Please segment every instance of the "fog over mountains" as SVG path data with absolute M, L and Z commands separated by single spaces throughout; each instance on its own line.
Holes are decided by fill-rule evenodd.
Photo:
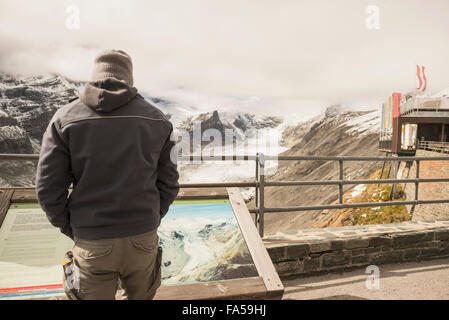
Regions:
M 0 153 L 39 153 L 42 136 L 50 120 L 57 109 L 67 104 L 70 99 L 75 98 L 83 87 L 83 83 L 72 81 L 58 75 L 50 74 L 27 77 L 15 77 L 0 73 Z M 194 131 L 194 124 L 201 125 L 201 135 L 208 129 L 212 129 L 222 135 L 224 143 L 225 137 L 232 133 L 236 141 L 236 151 L 230 151 L 239 154 L 254 154 L 258 151 L 276 154 L 286 149 L 278 144 L 284 129 L 289 125 L 295 124 L 298 120 L 291 116 L 287 121 L 280 116 L 255 114 L 248 112 L 227 112 L 225 108 L 219 107 L 209 112 L 200 111 L 194 106 L 183 106 L 177 103 L 156 97 L 152 97 L 145 93 L 141 92 L 144 97 L 163 111 L 174 125 L 176 137 L 185 132 L 191 136 Z M 248 176 L 248 170 L 247 163 L 228 164 L 217 174 L 210 176 L 210 163 L 201 166 L 180 163 L 180 167 L 185 167 L 181 172 L 181 181 L 188 182 L 208 180 L 212 177 L 217 181 L 227 181 Z M 6 163 L 0 170 L 0 183 L 10 185 L 31 185 L 34 180 L 31 163 Z M 221 147 L 216 147 L 212 144 L 204 143 L 201 145 L 214 154 L 218 152 L 224 152 Z M 259 143 L 269 139 L 273 140 L 268 151 L 266 145 Z M 214 140 L 207 137 L 207 141 Z M 231 167 L 235 168 L 230 172 Z M 239 169 L 235 170 L 236 165 Z
M 210 129 L 225 138 L 231 132 L 235 141 L 230 150 L 228 145 L 215 145 L 213 137 L 206 137 L 201 144 L 203 155 L 218 155 L 222 154 L 251 155 L 261 152 L 272 155 L 280 154 L 293 155 L 345 155 L 374 156 L 378 154 L 377 147 L 378 133 L 380 126 L 380 111 L 350 111 L 339 105 L 332 105 L 316 117 L 307 120 L 295 115 L 256 114 L 246 110 L 231 112 L 224 107 L 218 106 L 207 112 L 194 106 L 186 106 L 158 97 L 153 97 L 142 91 L 144 97 L 163 111 L 174 125 L 176 136 L 180 138 L 181 133 L 188 135 L 189 148 L 193 148 L 192 135 L 196 126 L 201 125 L 201 134 Z M 39 153 L 41 138 L 51 118 L 57 109 L 65 105 L 81 91 L 84 83 L 71 81 L 58 75 L 37 75 L 30 77 L 20 78 L 0 73 L 0 153 Z M 255 164 L 251 161 L 212 161 L 200 163 L 191 163 L 179 162 L 180 183 L 204 182 L 249 181 L 254 180 Z M 336 178 L 338 171 L 331 163 L 309 162 L 267 163 L 267 175 L 270 180 L 307 180 Z M 331 203 L 337 195 L 328 186 L 306 188 L 300 193 L 292 187 L 276 188 L 267 188 L 265 198 L 267 203 L 273 205 Z M 20 162 L 4 161 L 0 167 L 0 186 L 25 186 L 34 184 L 35 174 L 35 164 L 31 162 Z M 319 212 L 312 215 L 300 214 L 296 216 L 279 214 L 270 223 L 271 215 L 267 215 L 267 230 L 309 224 Z M 346 177 L 365 177 L 377 168 L 375 163 L 358 162 L 344 168 Z M 241 190 L 249 201 L 253 195 L 252 189 Z

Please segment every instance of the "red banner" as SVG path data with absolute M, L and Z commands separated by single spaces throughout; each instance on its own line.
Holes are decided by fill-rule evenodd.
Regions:
M 401 93 L 393 93 L 393 102 L 392 117 L 395 118 L 399 117 L 400 115 L 400 109 L 401 97 Z

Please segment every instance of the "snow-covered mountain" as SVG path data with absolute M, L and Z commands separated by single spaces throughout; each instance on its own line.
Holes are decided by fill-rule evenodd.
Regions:
M 80 83 L 70 81 L 57 75 L 39 75 L 31 77 L 14 77 L 0 73 L 0 152 L 21 153 L 30 153 L 38 151 L 42 136 L 51 118 L 58 108 L 66 104 L 72 98 L 76 96 Z M 11 141 L 11 134 L 19 135 L 19 131 L 22 138 L 21 145 L 9 145 L 7 141 Z
M 31 77 L 14 77 L 0 73 L 0 153 L 21 153 L 30 154 L 39 152 L 42 136 L 51 118 L 58 108 L 66 104 L 68 100 L 74 97 L 80 84 L 63 78 L 57 75 L 39 75 Z M 34 184 L 35 166 L 34 162 L 19 162 L 3 161 L 0 166 L 0 186 L 8 185 L 21 186 Z
M 281 155 L 348 156 L 382 156 L 381 152 L 377 149 L 380 126 L 380 111 L 367 111 L 359 112 L 349 111 L 333 106 L 318 116 L 306 122 L 299 124 L 284 131 L 284 140 L 289 141 L 291 147 Z M 270 207 L 281 206 L 315 205 L 333 203 L 338 197 L 338 189 L 333 186 L 309 186 L 301 187 L 268 188 L 265 192 L 265 203 Z M 334 161 L 285 161 L 280 163 L 276 173 L 267 178 L 269 180 L 282 181 L 295 180 L 335 180 L 339 179 L 338 163 Z M 278 230 L 306 228 L 313 222 L 315 217 L 319 215 L 321 211 L 304 211 L 302 212 L 274 213 L 265 215 L 265 227 L 268 232 Z M 349 179 L 367 178 L 373 172 L 381 166 L 381 162 L 344 162 L 344 178 Z M 346 185 L 344 191 L 352 186 Z
M 38 75 L 30 77 L 15 77 L 0 73 L 0 153 L 38 153 L 40 149 L 41 138 L 50 120 L 57 109 L 67 104 L 69 100 L 77 96 L 84 84 L 79 82 L 75 82 L 57 75 Z M 276 154 L 287 149 L 279 143 L 283 131 L 287 126 L 295 123 L 295 116 L 284 119 L 278 116 L 254 114 L 247 112 L 223 112 L 219 107 L 216 111 L 206 112 L 198 110 L 193 106 L 183 106 L 167 99 L 152 97 L 145 93 L 141 93 L 146 99 L 154 104 L 169 117 L 175 128 L 175 134 L 179 135 L 181 131 L 192 135 L 194 123 L 201 124 L 201 135 L 207 129 L 215 129 L 225 138 L 231 131 L 235 136 L 236 140 L 233 154 L 245 155 L 260 152 Z M 254 163 L 241 162 L 191 164 L 180 162 L 181 182 L 232 181 L 251 178 L 254 171 Z M 31 185 L 34 180 L 32 163 L 5 162 L 0 171 L 0 185 Z M 217 147 L 213 144 L 203 143 L 205 155 L 225 153 L 229 155 L 229 150 L 223 151 L 221 147 Z M 22 170 L 25 166 L 29 166 L 28 170 Z M 268 146 L 266 141 L 273 141 Z M 221 169 L 216 170 L 219 164 Z
M 231 149 L 206 142 L 201 143 L 203 155 L 253 155 L 259 152 L 272 155 L 280 154 L 291 155 L 349 155 L 370 156 L 381 155 L 377 149 L 380 118 L 380 111 L 350 111 L 339 105 L 333 105 L 314 118 L 304 121 L 293 115 L 283 116 L 255 114 L 246 111 L 228 112 L 219 107 L 213 109 L 209 112 L 201 111 L 192 106 L 184 106 L 164 98 L 155 97 L 142 93 L 144 97 L 155 105 L 170 118 L 175 128 L 175 134 L 187 133 L 188 151 L 194 146 L 190 139 L 196 124 L 201 124 L 201 134 L 205 133 L 204 129 L 212 129 L 226 137 L 227 131 L 231 131 L 235 137 L 235 144 Z M 82 89 L 83 84 L 71 81 L 56 75 L 41 75 L 25 78 L 16 78 L 0 73 L 0 153 L 38 153 L 41 137 L 49 121 L 58 108 L 64 105 Z M 219 182 L 253 180 L 255 172 L 255 161 L 209 161 L 201 163 L 179 162 L 180 182 Z M 338 178 L 338 171 L 334 163 L 312 162 L 267 162 L 267 180 L 313 180 Z M 297 187 L 267 188 L 265 196 L 267 206 L 329 203 L 335 200 L 336 194 L 332 186 L 306 187 L 299 193 Z M 35 167 L 34 163 L 12 162 L 4 161 L 0 167 L 0 185 L 8 185 L 21 186 L 34 184 Z M 266 230 L 274 229 L 307 226 L 319 212 L 311 213 L 266 215 Z M 380 164 L 355 162 L 345 165 L 345 178 L 365 178 Z M 253 189 L 242 190 L 247 200 L 252 197 Z M 180 238 L 173 239 L 173 235 L 167 234 L 167 244 L 170 237 L 173 241 L 181 241 Z M 177 257 L 181 260 L 187 258 L 180 253 Z
M 238 155 L 254 155 L 258 152 L 268 154 L 277 154 L 287 149 L 282 143 L 282 133 L 289 123 L 285 121 L 282 117 L 270 115 L 258 115 L 240 112 L 221 112 L 215 111 L 188 117 L 177 128 L 189 134 L 190 153 L 197 154 L 193 147 L 195 144 L 192 137 L 196 123 L 201 125 L 201 130 L 198 130 L 205 142 L 201 143 L 201 149 L 203 156 Z M 240 181 L 246 179 L 254 178 L 255 161 L 208 161 L 200 164 L 180 162 L 180 180 L 185 183 L 196 182 Z M 208 137 L 207 129 L 212 129 L 223 138 L 215 144 L 215 138 Z M 268 166 L 268 171 L 276 168 Z

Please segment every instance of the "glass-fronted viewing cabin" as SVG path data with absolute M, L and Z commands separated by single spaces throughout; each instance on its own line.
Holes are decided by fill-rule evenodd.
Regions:
M 404 95 L 400 93 L 393 93 L 382 106 L 381 129 L 379 143 L 379 150 L 389 153 L 406 156 L 409 155 L 415 155 L 417 149 L 421 149 L 440 152 L 449 153 L 449 95 L 442 95 L 439 97 L 431 97 L 423 96 L 421 91 L 415 91 Z

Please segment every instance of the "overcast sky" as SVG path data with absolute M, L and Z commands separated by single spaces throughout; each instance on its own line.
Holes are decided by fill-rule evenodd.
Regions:
M 125 50 L 133 57 L 135 86 L 151 95 L 166 97 L 190 105 L 270 112 L 279 110 L 314 115 L 330 104 L 337 103 L 353 107 L 378 108 L 391 92 L 409 92 L 417 85 L 416 64 L 426 66 L 429 94 L 449 87 L 449 1 L 445 0 L 339 0 L 276 1 L 260 0 L 193 1 L 181 0 L 177 1 L 53 0 L 0 0 L 0 71 L 24 74 L 56 72 L 77 80 L 89 80 L 95 54 L 108 48 Z M 370 4 L 379 7 L 379 29 L 369 30 L 365 21 L 372 15 L 365 11 Z M 65 12 L 70 5 L 76 5 L 80 12 L 80 29 L 70 30 L 65 26 L 73 11 Z

